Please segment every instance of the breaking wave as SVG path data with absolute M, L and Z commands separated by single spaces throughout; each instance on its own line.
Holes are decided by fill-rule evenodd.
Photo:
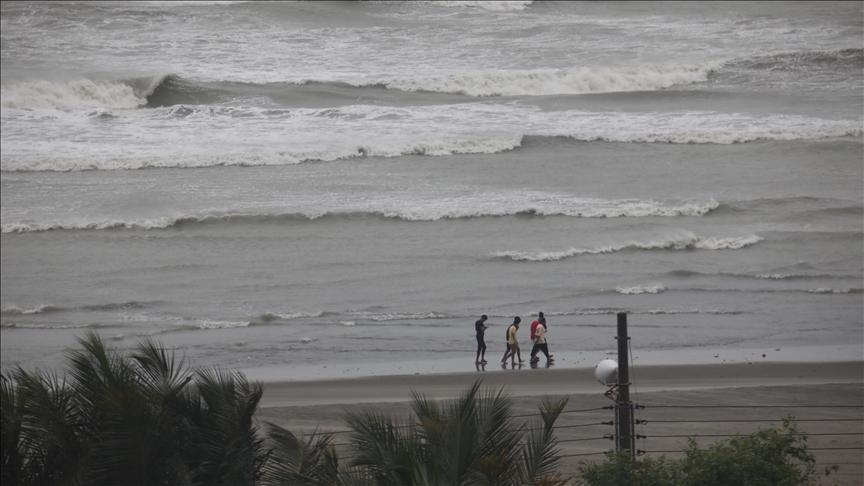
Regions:
M 523 10 L 532 4 L 534 0 L 507 0 L 503 1 L 483 0 L 452 0 L 444 2 L 432 0 L 413 2 L 413 3 L 428 6 L 447 8 L 475 8 L 492 11 L 519 11 Z
M 29 315 L 40 314 L 53 311 L 61 310 L 60 308 L 50 305 L 42 305 L 31 309 L 27 309 L 21 308 L 17 306 L 12 305 L 2 310 L 2 315 Z
M 318 312 L 305 313 L 301 312 L 297 313 L 291 313 L 287 314 L 277 313 L 270 312 L 262 314 L 259 318 L 264 321 L 270 321 L 279 319 L 290 320 L 321 317 L 324 313 L 323 311 L 316 311 Z
M 203 320 L 196 323 L 195 327 L 204 330 L 221 329 L 225 329 L 247 327 L 251 324 L 249 321 L 229 321 L 207 320 Z
M 666 289 L 661 283 L 656 285 L 650 286 L 616 287 L 615 292 L 626 295 L 645 294 L 645 293 L 654 294 L 663 293 Z
M 710 315 L 737 315 L 743 312 L 735 310 L 709 309 L 701 309 L 697 308 L 687 309 L 650 309 L 646 310 L 642 309 L 616 308 L 596 308 L 594 309 L 575 309 L 559 311 L 548 311 L 543 314 L 547 316 L 569 316 L 573 315 L 582 316 L 605 315 L 614 315 L 619 313 L 653 315 L 674 315 L 687 314 Z
M 642 243 L 634 242 L 622 245 L 601 247 L 590 249 L 583 249 L 571 248 L 565 251 L 549 252 L 529 252 L 509 251 L 497 252 L 492 255 L 497 257 L 508 258 L 515 261 L 554 261 L 582 255 L 602 254 L 628 250 L 705 250 L 738 249 L 753 245 L 761 241 L 761 237 L 754 235 L 743 237 L 720 238 L 714 237 L 708 238 L 698 237 L 690 233 L 686 236 L 663 241 Z
M 730 60 L 685 64 L 659 64 L 630 67 L 575 67 L 567 69 L 507 70 L 478 71 L 473 73 L 412 77 L 408 76 L 374 77 L 363 79 L 298 79 L 258 84 L 228 80 L 208 82 L 199 82 L 172 74 L 163 74 L 122 80 L 86 79 L 27 82 L 0 87 L 0 105 L 4 108 L 50 108 L 64 110 L 101 108 L 124 108 L 172 106 L 182 102 L 188 104 L 206 104 L 254 94 L 257 88 L 270 95 L 276 86 L 285 85 L 279 91 L 290 90 L 290 86 L 320 84 L 323 92 L 329 92 L 332 86 L 346 85 L 358 88 L 377 86 L 408 92 L 420 91 L 466 95 L 474 97 L 523 96 L 652 91 L 707 81 L 712 73 L 719 72 L 734 79 L 742 71 L 782 72 L 808 70 L 859 73 L 864 61 L 864 49 L 853 48 L 836 51 L 795 52 Z M 522 10 L 531 2 L 448 2 L 449 6 L 465 7 L 472 6 L 494 10 L 509 9 Z
M 652 91 L 678 85 L 707 81 L 709 73 L 722 67 L 724 62 L 706 62 L 697 64 L 663 65 L 651 65 L 629 68 L 578 68 L 554 70 L 508 71 L 493 71 L 462 75 L 453 74 L 444 76 L 415 78 L 407 77 L 388 78 L 355 85 L 360 86 L 381 85 L 387 88 L 408 91 L 425 91 L 460 94 L 479 97 L 500 96 L 530 96 L 645 91 Z
M 657 90 L 680 84 L 688 84 L 707 80 L 708 74 L 722 66 L 720 62 L 686 65 L 655 65 L 630 68 L 579 68 L 558 70 L 506 71 L 490 71 L 471 74 L 424 77 L 396 77 L 365 80 L 299 80 L 293 84 L 320 83 L 326 85 L 344 83 L 356 87 L 380 86 L 401 91 L 421 91 L 459 94 L 477 97 L 570 94 Z M 218 83 L 197 83 L 172 74 L 115 81 L 102 79 L 81 79 L 62 81 L 35 81 L 0 87 L 0 106 L 7 108 L 29 109 L 44 108 L 67 110 L 102 108 L 125 109 L 140 107 L 173 106 L 180 99 L 192 104 L 205 104 L 232 98 L 230 82 Z
M 246 153 L 219 155 L 195 155 L 171 157 L 160 156 L 99 159 L 92 158 L 82 159 L 52 158 L 48 157 L 37 160 L 13 160 L 5 161 L 0 169 L 5 172 L 44 171 L 126 170 L 156 168 L 197 168 L 227 166 L 272 166 L 293 165 L 308 162 L 327 162 L 354 158 L 371 157 L 396 157 L 408 155 L 442 156 L 449 155 L 480 154 L 498 153 L 513 150 L 522 144 L 522 135 L 503 138 L 449 141 L 445 140 L 410 141 L 392 144 L 374 144 L 355 146 L 351 148 L 292 152 L 256 153 Z
M 166 80 L 177 79 L 172 75 L 164 75 L 120 81 L 80 79 L 68 81 L 42 81 L 23 83 L 7 86 L 0 86 L 0 105 L 4 108 L 21 108 L 25 109 L 48 108 L 63 110 L 102 108 L 134 108 L 147 104 L 147 98 Z
M 163 229 L 186 224 L 223 224 L 296 220 L 310 220 L 356 216 L 379 217 L 409 221 L 436 221 L 446 219 L 513 216 L 563 216 L 588 218 L 704 216 L 718 207 L 719 203 L 712 199 L 707 201 L 690 203 L 677 206 L 666 206 L 653 202 L 626 202 L 585 200 L 528 202 L 512 207 L 472 209 L 459 204 L 454 207 L 424 207 L 397 209 L 384 209 L 376 211 L 325 211 L 318 213 L 306 212 L 282 214 L 238 214 L 164 217 L 138 220 L 106 220 L 98 221 L 33 223 L 27 222 L 2 223 L 2 233 L 19 233 L 58 230 L 100 230 L 116 228 L 135 229 Z
M 445 319 L 452 318 L 452 316 L 440 313 L 433 312 L 409 313 L 396 313 L 380 314 L 368 312 L 357 312 L 353 314 L 359 318 L 367 319 L 376 322 L 384 322 L 402 320 L 416 320 L 439 319 Z
M 112 325 L 98 324 L 61 324 L 53 323 L 49 324 L 43 323 L 32 323 L 10 322 L 0 322 L 0 327 L 7 328 L 34 329 L 76 329 L 99 328 L 105 328 L 112 327 Z
M 703 125 L 703 129 L 684 128 L 690 115 L 681 115 L 681 119 L 659 127 L 659 121 L 646 115 L 600 114 L 579 122 L 584 128 L 538 128 L 536 133 L 522 134 L 501 137 L 458 140 L 409 140 L 394 142 L 382 138 L 365 143 L 318 149 L 261 153 L 254 152 L 214 154 L 210 153 L 142 156 L 124 155 L 110 157 L 92 156 L 71 157 L 46 155 L 33 158 L 13 156 L 7 157 L 0 167 L 1 172 L 120 170 L 131 170 L 157 168 L 199 168 L 229 166 L 281 166 L 315 162 L 328 162 L 366 157 L 437 156 L 502 153 L 519 149 L 525 137 L 566 138 L 582 142 L 696 144 L 733 144 L 766 140 L 783 141 L 862 137 L 864 128 L 860 122 L 840 122 L 820 120 L 780 119 L 761 120 L 744 118 L 737 121 L 747 129 L 734 129 L 712 124 L 710 120 L 692 121 L 691 125 Z
M 15 305 L 11 305 L 0 312 L 4 315 L 32 315 L 52 312 L 85 310 L 88 311 L 99 311 L 121 309 L 126 309 L 146 307 L 147 304 L 135 301 L 123 302 L 103 304 L 94 304 L 71 308 L 56 306 L 48 304 L 35 307 L 31 309 L 21 308 Z
M 762 130 L 744 131 L 681 131 L 634 133 L 599 134 L 589 133 L 579 133 L 569 134 L 571 138 L 582 141 L 623 142 L 628 143 L 659 143 L 682 144 L 715 144 L 724 145 L 765 140 L 780 141 L 803 140 L 812 140 L 828 138 L 857 137 L 864 135 L 864 127 L 856 123 L 851 124 L 841 123 L 822 127 L 800 128 L 786 127 L 770 128 Z
M 858 293 L 862 293 L 862 288 L 856 288 L 851 288 L 840 289 L 828 288 L 820 288 L 807 291 L 810 293 L 825 294 L 839 294 Z

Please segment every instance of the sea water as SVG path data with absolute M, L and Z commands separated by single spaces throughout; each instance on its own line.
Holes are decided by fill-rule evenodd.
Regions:
M 561 366 L 589 366 L 615 348 L 616 313 L 627 312 L 632 348 L 657 362 L 702 354 L 706 362 L 771 354 L 790 360 L 862 359 L 864 333 L 864 7 L 860 2 L 716 3 L 516 2 L 18 2 L 2 4 L 2 97 L 0 169 L 2 210 L 0 316 L 3 367 L 58 367 L 76 340 L 92 330 L 120 350 L 152 337 L 197 365 L 270 371 L 269 379 L 304 377 L 327 366 L 357 375 L 399 371 L 475 369 L 474 320 L 489 314 L 487 359 L 496 363 L 503 353 L 505 328 L 518 315 L 526 325 L 542 310 L 549 320 L 549 345 Z

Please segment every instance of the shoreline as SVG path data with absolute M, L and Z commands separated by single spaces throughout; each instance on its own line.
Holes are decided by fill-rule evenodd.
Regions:
M 653 457 L 682 458 L 690 437 L 694 437 L 702 448 L 722 439 L 782 425 L 783 418 L 793 416 L 800 429 L 809 435 L 808 445 L 821 468 L 836 463 L 841 469 L 818 483 L 822 485 L 860 485 L 864 475 L 861 453 L 864 448 L 864 361 L 792 363 L 788 362 L 639 366 L 631 371 L 631 400 L 644 407 L 634 415 L 646 425 L 637 425 L 637 433 L 646 437 L 636 442 L 636 448 Z M 270 422 L 296 433 L 334 432 L 340 458 L 352 458 L 344 417 L 347 411 L 367 410 L 392 415 L 397 422 L 407 423 L 413 415 L 410 402 L 412 389 L 435 401 L 454 398 L 480 378 L 494 390 L 502 386 L 512 400 L 512 413 L 522 420 L 535 420 L 543 395 L 568 395 L 568 404 L 556 424 L 559 453 L 558 472 L 575 477 L 583 464 L 603 462 L 605 452 L 615 447 L 608 438 L 615 430 L 610 424 L 615 417 L 609 406 L 614 403 L 603 395 L 607 388 L 596 381 L 593 369 L 539 369 L 523 372 L 516 370 L 481 373 L 453 373 L 382 376 L 305 381 L 264 382 L 264 392 L 256 418 L 261 427 Z
M 500 369 L 490 372 L 473 372 L 355 377 L 312 381 L 265 381 L 261 408 L 340 404 L 351 405 L 370 403 L 410 401 L 412 389 L 434 399 L 451 398 L 481 378 L 484 384 L 497 387 L 504 386 L 511 396 L 572 395 L 597 395 L 602 397 L 606 387 L 596 381 L 593 368 L 566 368 L 510 369 L 506 370 Z M 802 363 L 790 362 L 639 366 L 631 368 L 632 393 L 647 392 L 710 390 L 715 389 L 756 387 L 864 383 L 864 361 Z
M 473 353 L 455 352 L 436 359 L 420 359 L 409 362 L 358 361 L 333 363 L 291 363 L 239 368 L 249 379 L 266 383 L 298 382 L 408 376 L 430 376 L 444 374 L 479 373 L 489 375 L 512 370 L 509 363 L 504 370 L 500 363 L 501 354 L 490 349 L 486 356 L 489 362 L 484 366 L 475 366 Z M 864 362 L 864 348 L 859 344 L 837 344 L 833 345 L 798 346 L 771 346 L 740 348 L 726 346 L 667 349 L 631 349 L 631 368 L 637 370 L 644 366 L 700 366 L 742 364 L 793 363 L 801 364 L 816 363 Z M 584 351 L 568 351 L 554 348 L 555 362 L 551 370 L 588 370 L 593 374 L 594 366 L 606 359 L 617 359 L 617 352 L 607 349 Z M 542 357 L 539 365 L 531 366 L 527 363 L 519 370 L 536 372 L 546 368 L 545 361 Z M 527 362 L 528 354 L 527 349 L 523 357 Z

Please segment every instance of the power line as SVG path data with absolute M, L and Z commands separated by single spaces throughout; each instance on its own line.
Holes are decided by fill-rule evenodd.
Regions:
M 607 451 L 603 452 L 591 453 L 571 454 L 563 455 L 556 456 L 559 457 L 573 457 L 588 456 L 601 455 L 605 455 L 609 452 Z
M 692 438 L 703 437 L 733 437 L 739 434 L 690 434 L 688 435 L 650 435 L 646 438 L 687 438 L 694 437 Z M 864 436 L 864 433 L 807 433 L 807 437 L 814 436 Z
M 864 405 L 644 405 L 645 407 L 654 408 L 752 408 L 756 409 L 761 408 L 859 408 L 864 409 Z
M 641 421 L 641 423 L 694 423 L 728 423 L 751 422 L 759 422 L 763 423 L 770 422 L 776 422 L 778 419 L 733 419 L 711 420 L 678 420 L 651 420 Z M 864 421 L 864 418 L 844 419 L 846 418 L 826 419 L 796 419 L 792 422 L 837 422 Z
M 557 443 L 574 442 L 586 441 L 601 440 L 614 440 L 614 436 L 608 435 L 607 436 L 594 438 L 572 439 L 558 440 L 554 441 Z

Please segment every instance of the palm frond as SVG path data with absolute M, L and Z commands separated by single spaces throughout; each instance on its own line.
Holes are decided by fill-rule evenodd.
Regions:
M 271 451 L 263 470 L 265 477 L 264 484 L 283 485 L 320 485 L 325 486 L 335 484 L 339 482 L 338 458 L 333 450 L 333 433 L 319 433 L 317 429 L 307 436 L 299 437 L 279 426 L 268 422 L 268 439 L 267 444 Z
M 81 441 L 71 420 L 74 408 L 72 397 L 64 383 L 55 375 L 44 375 L 38 372 L 28 373 L 19 368 L 10 375 L 3 374 L 2 387 L 2 453 L 3 459 L 2 484 L 84 484 L 84 469 L 82 465 L 87 454 L 86 444 Z
M 186 415 L 189 421 L 189 440 L 184 444 L 183 455 L 189 466 L 195 484 L 226 485 L 254 484 L 260 477 L 260 471 L 266 460 L 262 439 L 257 437 L 257 428 L 253 421 L 263 390 L 260 383 L 250 384 L 242 374 L 215 369 L 196 370 L 194 386 L 185 396 L 188 409 Z
M 397 425 L 390 416 L 369 410 L 348 411 L 345 420 L 351 429 L 352 453 L 356 456 L 349 465 L 367 469 L 375 483 L 381 485 L 402 485 L 411 484 L 411 468 L 416 457 L 425 457 L 425 452 L 413 430 Z
M 524 482 L 531 484 L 557 484 L 561 482 L 561 475 L 555 472 L 555 467 L 559 459 L 558 455 L 559 451 L 554 435 L 554 425 L 567 403 L 569 398 L 553 399 L 547 396 L 542 399 L 540 409 L 541 423 L 533 425 L 527 434 L 527 440 L 523 450 L 524 458 Z

